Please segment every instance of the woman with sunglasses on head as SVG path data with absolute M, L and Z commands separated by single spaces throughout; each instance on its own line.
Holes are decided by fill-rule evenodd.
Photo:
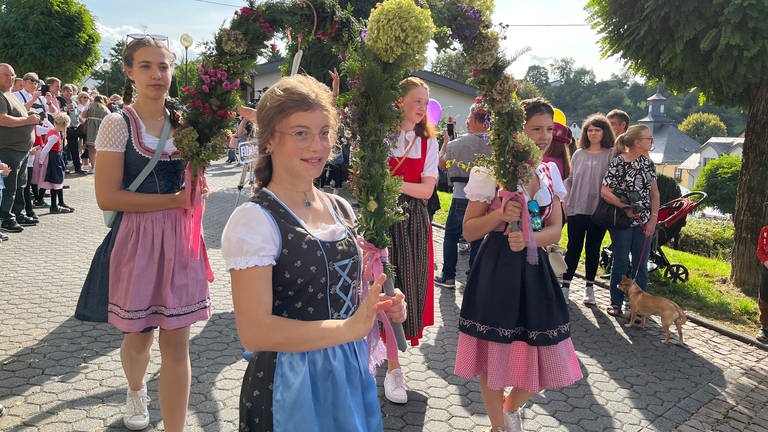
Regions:
M 484 238 L 467 282 L 460 314 L 455 374 L 468 378 L 479 375 L 483 400 L 494 432 L 523 431 L 521 406 L 543 389 L 565 387 L 581 379 L 582 375 L 571 339 L 569 315 L 562 292 L 542 247 L 559 241 L 562 228 L 562 216 L 558 194 L 554 191 L 551 163 L 542 163 L 529 183 L 518 188 L 528 203 L 524 210 L 517 201 L 509 201 L 503 208 L 498 185 L 488 169 L 473 168 L 465 190 L 469 203 L 463 223 L 464 236 L 468 241 Z M 545 100 L 523 100 L 526 113 L 525 133 L 540 146 L 546 147 L 552 136 L 554 110 Z M 530 264 L 527 260 L 526 244 L 522 231 L 506 230 L 509 224 L 518 225 L 524 211 L 529 213 L 537 250 L 538 264 Z M 505 397 L 505 387 L 513 387 Z
M 643 290 L 647 290 L 648 278 L 647 263 L 651 246 L 651 237 L 655 231 L 660 203 L 660 197 L 656 179 L 656 173 L 654 164 L 647 155 L 653 145 L 653 137 L 650 129 L 643 125 L 634 125 L 616 138 L 613 156 L 601 185 L 601 196 L 607 203 L 623 209 L 627 216 L 635 220 L 629 228 L 609 228 L 612 247 L 612 263 L 610 281 L 610 305 L 606 312 L 613 317 L 621 315 L 625 295 L 619 286 L 622 277 L 630 271 L 629 275 Z M 631 253 L 631 267 L 629 257 Z
M 186 212 L 190 205 L 183 190 L 184 165 L 173 142 L 173 131 L 178 125 L 178 116 L 166 106 L 175 57 L 165 44 L 148 37 L 131 41 L 122 52 L 126 80 L 125 97 L 126 105 L 121 112 L 107 114 L 101 123 L 95 143 L 98 153 L 99 168 L 95 174 L 96 198 L 100 209 L 118 212 L 104 241 L 97 249 L 79 301 L 76 318 L 98 320 L 100 311 L 86 308 L 88 293 L 108 293 L 107 320 L 124 334 L 119 356 L 129 385 L 122 423 L 130 430 L 141 430 L 149 425 L 149 398 L 145 378 L 156 328 L 159 328 L 160 365 L 159 382 L 159 403 L 165 431 L 183 431 L 192 377 L 189 353 L 190 325 L 211 317 L 211 304 L 208 284 L 213 278 L 202 236 L 193 235 L 196 230 Z M 127 186 L 143 174 L 145 178 L 133 193 Z M 155 161 L 148 175 L 144 168 Z

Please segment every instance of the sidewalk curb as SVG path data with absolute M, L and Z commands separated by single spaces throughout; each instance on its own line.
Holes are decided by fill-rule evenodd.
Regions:
M 755 338 L 734 330 L 720 325 L 696 314 L 688 312 L 686 312 L 686 317 L 694 323 L 701 326 L 717 332 L 723 335 L 749 345 L 754 346 L 764 351 L 768 351 L 768 344 L 764 344 L 757 341 Z M 608 290 L 610 285 L 601 281 L 595 281 L 594 284 L 602 288 Z M 444 226 L 434 222 L 432 222 L 432 226 L 445 230 Z M 585 279 L 584 275 L 577 272 L 574 274 L 580 278 Z
M 734 339 L 746 344 L 754 346 L 764 351 L 768 351 L 768 344 L 764 344 L 759 342 L 753 337 L 718 324 L 694 313 L 686 312 L 686 317 L 692 322 L 696 324 L 719 333 L 730 338 Z M 594 281 L 595 285 L 607 290 L 610 289 L 609 285 L 601 281 Z M 585 279 L 584 275 L 577 272 L 574 274 L 580 278 Z

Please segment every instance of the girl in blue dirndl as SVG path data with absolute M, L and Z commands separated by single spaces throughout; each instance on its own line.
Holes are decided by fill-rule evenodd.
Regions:
M 222 252 L 232 280 L 232 294 L 238 333 L 243 346 L 254 353 L 243 378 L 240 400 L 240 431 L 365 432 L 383 431 L 383 426 L 376 386 L 371 370 L 365 336 L 371 332 L 377 311 L 384 310 L 396 323 L 405 321 L 405 308 L 401 292 L 393 299 L 380 294 L 383 274 L 366 294 L 361 289 L 361 259 L 354 230 L 354 214 L 346 200 L 313 188 L 313 180 L 321 175 L 329 156 L 338 120 L 331 91 L 312 77 L 293 76 L 281 79 L 262 96 L 256 112 L 243 108 L 240 113 L 258 123 L 259 156 L 255 163 L 257 189 L 250 201 L 237 208 L 230 218 L 222 235 Z

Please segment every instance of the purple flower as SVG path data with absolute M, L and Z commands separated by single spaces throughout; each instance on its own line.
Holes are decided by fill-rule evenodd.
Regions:
M 207 85 L 202 85 L 201 89 L 202 89 L 203 92 L 208 93 L 209 91 L 209 89 Z
M 367 35 L 367 29 L 364 28 L 360 33 L 360 38 L 361 42 L 364 42 Z
M 227 72 L 223 70 L 220 71 L 220 76 L 222 80 L 227 80 L 228 76 Z
M 228 81 L 224 81 L 222 85 L 222 87 L 225 89 L 223 90 L 230 91 L 231 89 L 231 85 Z
M 240 85 L 240 81 L 238 77 L 231 85 L 231 89 L 234 90 L 235 90 L 239 89 Z
M 211 82 L 211 78 L 207 75 L 202 75 L 201 77 L 202 81 L 206 84 L 210 84 Z
M 205 70 L 206 71 L 203 65 L 201 63 L 198 68 L 198 74 L 202 75 L 205 74 Z

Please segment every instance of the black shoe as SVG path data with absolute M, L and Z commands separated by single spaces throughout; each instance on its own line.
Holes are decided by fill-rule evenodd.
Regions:
M 82 170 L 83 169 L 77 169 L 79 170 L 75 170 L 75 174 L 81 175 L 85 175 L 89 174 L 87 172 Z
M 34 220 L 39 222 L 39 219 L 37 215 L 36 215 L 33 210 L 32 212 L 27 212 L 26 215 L 27 218 Z
M 49 203 L 48 203 L 41 199 L 42 200 L 34 200 L 33 203 L 33 208 L 46 208 L 50 206 Z
M 63 203 L 61 203 L 58 205 L 60 208 L 64 208 L 69 210 L 69 212 L 74 212 L 75 209 L 74 208 Z
M 436 276 L 434 279 L 435 284 L 445 288 L 455 288 L 455 279 L 447 279 L 441 276 Z
M 764 327 L 759 330 L 759 331 L 756 337 L 756 340 L 762 343 L 768 344 L 768 328 Z
M 8 219 L 0 223 L 0 229 L 6 232 L 19 233 L 23 231 L 23 227 L 18 224 L 14 219 Z
M 53 214 L 62 214 L 71 213 L 70 209 L 66 207 L 58 207 L 60 206 L 53 207 L 53 205 L 50 209 L 50 213 Z
M 16 217 L 16 221 L 19 225 L 24 226 L 33 226 L 37 225 L 39 221 L 28 217 L 24 215 L 17 215 Z

